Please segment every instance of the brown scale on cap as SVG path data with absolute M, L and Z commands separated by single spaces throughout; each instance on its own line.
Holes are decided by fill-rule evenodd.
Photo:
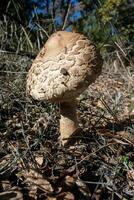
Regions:
M 59 31 L 53 34 L 52 34 L 34 61 L 28 74 L 27 83 L 27 93 L 35 99 L 37 100 L 55 102 L 60 102 L 61 117 L 60 122 L 60 130 L 62 139 L 68 139 L 78 128 L 78 124 L 76 112 L 76 99 L 90 84 L 94 82 L 101 72 L 102 65 L 102 61 L 101 56 L 97 53 L 95 45 L 88 40 L 85 36 L 78 33 L 61 31 Z

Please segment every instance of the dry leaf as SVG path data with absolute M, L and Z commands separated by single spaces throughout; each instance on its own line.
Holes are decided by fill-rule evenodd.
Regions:
M 71 176 L 66 176 L 65 179 L 65 184 L 69 187 L 73 187 L 75 183 L 75 179 Z
M 127 177 L 130 188 L 133 188 L 134 190 L 134 170 L 131 170 L 127 172 Z
M 91 197 L 91 195 L 90 191 L 88 187 L 81 179 L 77 179 L 76 184 L 78 187 L 78 188 L 83 195 L 87 198 Z
M 49 193 L 53 192 L 53 189 L 50 183 L 51 182 L 49 182 L 45 179 L 44 178 L 42 175 L 42 174 L 39 173 L 32 169 L 31 169 L 27 175 L 26 181 L 36 185 L 38 187 L 42 190 L 47 193 Z
M 42 166 L 44 158 L 43 155 L 39 155 L 35 157 L 35 159 L 38 165 L 41 166 Z
M 7 179 L 14 170 L 15 172 L 15 170 L 17 167 L 18 166 L 14 166 L 12 162 L 13 162 L 14 157 L 10 154 L 5 155 L 7 156 L 2 157 L 2 159 L 0 161 L 0 178 L 3 179 L 1 178 L 6 179 Z
M 28 189 L 29 189 L 29 190 L 28 194 L 31 199 L 33 200 L 37 200 L 37 187 L 38 186 L 34 185 L 31 184 Z
M 130 140 L 132 142 L 134 142 L 134 135 L 129 133 L 128 131 L 120 131 L 116 133 L 118 135 L 122 137 L 123 138 Z
M 2 190 L 2 191 L 6 191 L 10 189 L 11 188 L 11 184 L 8 180 L 4 180 L 0 182 Z
M 58 194 L 57 200 L 75 200 L 75 199 L 74 195 L 70 192 L 65 192 L 61 193 L 59 196 Z
M 114 141 L 120 144 L 125 145 L 129 145 L 129 143 L 124 142 L 121 140 L 114 138 L 113 139 Z
M 19 188 L 18 187 L 14 187 L 12 188 L 11 189 L 11 190 L 4 192 L 0 193 L 0 199 L 3 200 L 23 200 L 23 196 Z
M 96 200 L 100 200 L 100 196 L 102 191 L 101 189 L 97 189 L 93 195 L 92 196 L 93 199 Z
M 31 170 L 28 172 L 24 171 L 26 172 L 20 172 L 22 173 L 18 174 L 19 177 L 22 176 L 25 178 L 25 182 L 30 184 L 31 190 L 32 188 L 31 194 L 35 194 L 37 189 L 39 188 L 41 190 L 46 193 L 50 193 L 53 192 L 53 189 L 49 181 L 46 180 L 41 173 L 37 172 L 33 169 L 29 169 Z

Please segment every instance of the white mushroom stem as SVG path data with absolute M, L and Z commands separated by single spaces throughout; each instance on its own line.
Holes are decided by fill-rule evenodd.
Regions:
M 76 111 L 76 100 L 71 100 L 73 101 L 65 102 L 60 103 L 60 112 L 61 116 L 60 123 L 60 130 L 62 143 L 65 144 L 67 141 L 75 131 L 79 128 L 78 123 Z

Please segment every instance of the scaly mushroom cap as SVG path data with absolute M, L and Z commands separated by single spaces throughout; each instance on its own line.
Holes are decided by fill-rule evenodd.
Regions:
M 95 80 L 101 72 L 102 60 L 99 54 L 97 53 L 95 45 L 90 42 L 86 37 L 80 34 L 72 32 L 59 31 L 53 34 L 52 34 L 34 61 L 30 70 L 29 71 L 27 81 L 27 93 L 37 100 L 48 100 L 52 102 L 56 102 L 61 101 L 61 102 L 68 101 L 75 98 L 85 90 L 91 83 L 95 81 Z

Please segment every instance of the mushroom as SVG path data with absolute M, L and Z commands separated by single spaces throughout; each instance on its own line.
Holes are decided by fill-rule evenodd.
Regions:
M 77 132 L 79 129 L 76 111 L 76 99 L 90 84 L 94 82 L 101 72 L 102 65 L 102 61 L 101 57 L 97 51 L 95 45 L 83 35 L 75 32 L 58 31 L 58 32 L 52 34 L 34 61 L 28 73 L 27 82 L 27 93 L 31 96 L 36 100 L 54 102 L 60 103 L 60 112 L 61 116 L 60 123 L 60 130 L 62 142 L 63 144 L 68 141 L 74 132 Z

